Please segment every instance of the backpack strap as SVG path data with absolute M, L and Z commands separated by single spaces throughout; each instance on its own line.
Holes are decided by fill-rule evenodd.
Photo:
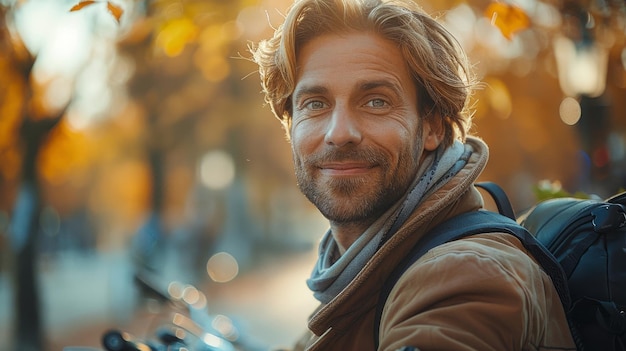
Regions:
M 566 279 L 562 269 L 552 254 L 525 229 L 512 219 L 497 213 L 483 210 L 460 214 L 438 225 L 427 233 L 411 250 L 390 275 L 381 288 L 374 319 L 374 338 L 376 349 L 379 345 L 379 331 L 383 308 L 390 293 L 396 283 L 405 271 L 422 256 L 431 249 L 442 244 L 476 234 L 499 232 L 511 234 L 518 238 L 524 246 L 532 255 L 551 278 L 566 311 L 570 304 L 570 297 Z
M 497 207 L 499 213 L 505 216 L 514 220 L 516 219 L 515 213 L 513 209 L 509 199 L 504 190 L 497 184 L 493 182 L 486 181 L 482 182 L 475 183 L 476 187 L 483 189 L 492 197 Z

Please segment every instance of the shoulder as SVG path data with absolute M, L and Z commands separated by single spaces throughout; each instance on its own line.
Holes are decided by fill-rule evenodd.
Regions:
M 394 286 L 384 307 L 381 333 L 388 340 L 401 340 L 391 345 L 416 345 L 426 349 L 440 345 L 448 345 L 450 349 L 460 349 L 459 345 L 469 345 L 466 349 L 510 349 L 510 343 L 521 345 L 540 340 L 546 324 L 550 319 L 551 304 L 558 303 L 558 296 L 547 291 L 551 289 L 550 279 L 526 252 L 520 242 L 513 236 L 502 233 L 480 234 L 441 245 L 431 250 L 409 267 Z M 420 326 L 410 330 L 400 327 L 407 325 Z
M 541 296 L 545 295 L 546 289 L 550 289 L 551 282 L 549 277 L 525 250 L 521 243 L 511 235 L 500 233 L 489 233 L 476 235 L 441 245 L 431 250 L 408 268 L 398 281 L 390 295 L 402 299 L 407 303 L 411 300 L 429 301 L 433 304 L 441 303 L 449 299 L 465 298 L 469 296 L 496 300 L 500 303 L 514 305 L 524 309 L 536 304 Z
M 417 261 L 407 272 L 409 276 L 413 274 L 428 276 L 434 274 L 443 274 L 450 279 L 453 275 L 457 279 L 474 281 L 482 279 L 497 279 L 526 286 L 532 281 L 549 279 L 518 239 L 507 233 L 486 233 L 475 235 L 441 245 L 432 249 Z
M 493 258 L 498 260 L 503 259 L 509 260 L 514 259 L 514 260 L 533 261 L 532 257 L 517 238 L 511 234 L 493 232 L 495 233 L 483 233 L 452 241 L 434 248 L 424 255 L 424 260 L 435 259 L 440 258 L 444 259 L 449 255 L 475 255 L 480 256 L 487 254 Z

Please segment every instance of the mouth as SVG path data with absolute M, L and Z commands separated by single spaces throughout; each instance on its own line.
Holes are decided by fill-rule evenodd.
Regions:
M 368 172 L 376 166 L 368 163 L 358 162 L 335 162 L 323 164 L 318 167 L 322 174 L 335 177 L 340 176 L 349 176 L 362 175 Z

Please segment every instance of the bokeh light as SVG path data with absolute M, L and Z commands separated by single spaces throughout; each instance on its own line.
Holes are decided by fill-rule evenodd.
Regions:
M 239 338 L 239 334 L 238 330 L 235 326 L 230 318 L 224 315 L 216 315 L 213 319 L 211 325 L 214 329 L 220 332 L 224 337 L 230 341 L 235 341 Z
M 571 97 L 567 97 L 563 99 L 559 107 L 559 114 L 561 119 L 565 124 L 570 125 L 575 125 L 580 120 L 581 114 L 581 107 L 578 101 Z
M 216 282 L 223 283 L 228 282 L 232 280 L 238 275 L 239 269 L 238 264 L 236 260 L 233 256 L 226 252 L 219 252 L 211 257 L 208 261 L 206 266 L 208 275 L 212 280 Z
M 218 190 L 226 188 L 233 182 L 235 175 L 235 166 L 231 155 L 221 150 L 216 150 L 207 153 L 202 158 L 200 164 L 200 177 L 202 184 L 209 188 Z
M 183 284 L 177 281 L 174 281 L 170 282 L 167 289 L 169 294 L 173 299 L 178 300 L 182 299 L 183 295 L 184 288 L 185 288 Z

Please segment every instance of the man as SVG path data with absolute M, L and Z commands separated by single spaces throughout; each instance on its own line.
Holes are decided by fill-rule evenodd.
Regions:
M 549 278 L 514 237 L 500 233 L 481 234 L 439 246 L 415 262 L 396 283 L 385 303 L 379 327 L 373 324 L 381 287 L 391 272 L 415 243 L 432 227 L 456 215 L 481 209 L 483 201 L 473 184 L 485 166 L 488 156 L 487 146 L 479 139 L 466 136 L 472 118 L 467 103 L 475 84 L 467 60 L 453 37 L 440 25 L 410 2 L 370 0 L 297 0 L 271 39 L 260 42 L 252 54 L 258 64 L 266 99 L 276 116 L 281 120 L 290 139 L 299 188 L 330 222 L 330 229 L 320 243 L 319 259 L 307 283 L 321 304 L 309 321 L 310 332 L 298 347 L 307 350 L 374 350 L 373 328 L 380 328 L 380 350 L 562 350 L 575 349 L 558 295 Z

